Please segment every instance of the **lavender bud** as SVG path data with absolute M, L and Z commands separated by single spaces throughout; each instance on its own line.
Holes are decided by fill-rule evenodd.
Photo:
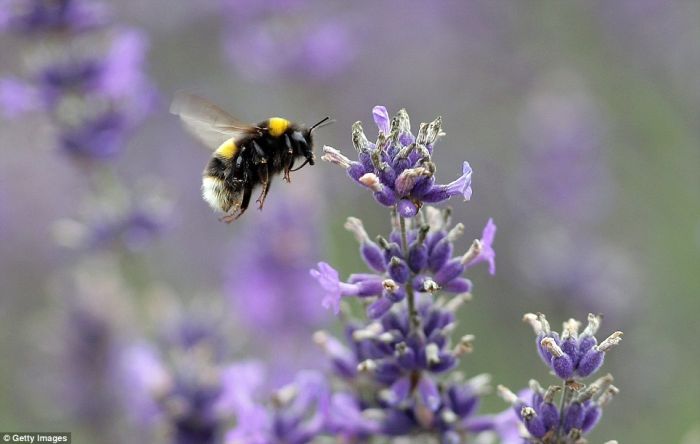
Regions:
M 564 414 L 564 418 L 563 427 L 565 432 L 568 433 L 573 429 L 581 429 L 584 421 L 585 413 L 582 406 L 578 401 L 573 401 L 567 408 Z
M 355 181 L 361 184 L 360 179 L 362 177 L 368 172 L 366 167 L 362 163 L 356 162 L 352 162 L 349 166 L 346 171 L 349 177 Z
M 362 244 L 360 252 L 365 263 L 372 269 L 378 272 L 383 272 L 386 270 L 384 262 L 383 252 L 381 250 L 374 242 L 369 241 Z
M 455 278 L 446 284 L 442 287 L 445 291 L 458 294 L 465 293 L 469 293 L 472 288 L 472 284 L 470 280 L 465 278 Z
M 366 312 L 367 316 L 371 319 L 377 319 L 381 317 L 386 313 L 387 313 L 392 306 L 393 302 L 386 298 L 380 297 L 374 302 L 368 306 Z
M 418 212 L 418 208 L 415 203 L 410 200 L 406 199 L 401 199 L 398 203 L 398 212 L 402 217 L 407 218 L 411 218 L 415 216 Z
M 604 353 L 597 350 L 593 346 L 580 360 L 577 370 L 578 375 L 582 377 L 587 377 L 596 372 L 602 365 L 604 361 Z
M 404 369 L 409 370 L 413 370 L 416 368 L 417 364 L 415 352 L 403 342 L 396 345 L 396 354 L 399 365 Z
M 602 410 L 597 404 L 592 404 L 586 408 L 584 418 L 581 427 L 583 433 L 587 433 L 595 427 L 599 421 L 602 415 Z
M 392 257 L 389 263 L 388 272 L 392 279 L 398 283 L 403 284 L 407 282 L 410 274 L 410 271 L 405 261 L 397 257 Z
M 548 337 L 541 340 L 541 344 L 552 356 L 551 364 L 550 365 L 555 374 L 562 379 L 569 379 L 573 374 L 574 367 L 571 359 L 559 346 L 553 338 Z
M 546 402 L 547 401 L 540 403 L 539 409 L 541 418 L 544 425 L 547 430 L 557 427 L 559 423 L 559 411 L 556 405 L 552 401 Z
M 434 277 L 434 279 L 439 285 L 443 285 L 455 278 L 461 275 L 464 271 L 464 266 L 459 259 L 453 259 L 445 264 L 442 268 L 437 271 Z
M 448 238 L 444 238 L 435 244 L 430 253 L 428 260 L 428 265 L 432 271 L 437 271 L 443 267 L 452 256 L 453 250 L 453 246 Z
M 377 202 L 385 206 L 390 207 L 394 206 L 397 202 L 398 199 L 395 193 L 391 188 L 384 186 L 382 190 L 374 193 L 374 197 Z
M 396 285 L 396 287 L 391 289 L 386 287 L 384 291 L 383 296 L 392 302 L 395 303 L 402 301 L 406 296 L 404 288 Z M 387 280 L 390 281 L 392 280 Z
M 537 438 L 542 438 L 546 434 L 547 430 L 544 425 L 541 419 L 537 415 L 536 411 L 533 408 L 525 406 L 527 407 L 523 407 L 519 413 L 529 433 L 533 436 Z
M 428 255 L 427 248 L 423 241 L 417 240 L 419 241 L 414 242 L 409 249 L 408 260 L 408 264 L 411 269 L 414 273 L 418 273 L 425 268 L 428 259 Z

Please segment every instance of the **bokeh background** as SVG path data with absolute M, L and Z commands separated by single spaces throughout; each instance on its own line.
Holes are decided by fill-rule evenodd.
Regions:
M 317 327 L 335 328 L 331 313 L 320 310 L 320 298 L 306 272 L 317 260 L 329 260 L 345 274 L 364 270 L 352 235 L 342 228 L 347 216 L 361 217 L 372 235 L 387 232 L 388 213 L 333 166 L 323 162 L 296 173 L 291 185 L 276 181 L 263 212 L 252 210 L 234 225 L 221 224 L 199 196 L 200 174 L 210 154 L 187 135 L 167 109 L 174 91 L 185 89 L 213 99 L 242 120 L 256 122 L 274 114 L 310 124 L 329 114 L 338 122 L 318 132 L 317 141 L 351 153 L 350 125 L 361 119 L 371 138 L 373 105 L 386 105 L 391 113 L 407 107 L 414 124 L 442 115 L 446 134 L 434 153 L 440 178 L 457 177 L 461 160 L 468 160 L 474 168 L 472 201 L 452 203 L 455 220 L 465 223 L 464 250 L 491 216 L 497 224 L 497 276 L 476 270 L 474 300 L 461 312 L 460 331 L 476 334 L 475 351 L 462 363 L 467 374 L 490 372 L 495 382 L 518 388 L 534 377 L 552 383 L 534 351 L 531 328 L 521 322 L 522 313 L 543 311 L 555 326 L 572 316 L 583 320 L 589 311 L 605 314 L 601 335 L 623 329 L 626 339 L 606 360 L 620 390 L 590 441 L 700 443 L 700 355 L 697 344 L 700 282 L 700 3 L 692 0 L 540 1 L 396 1 L 247 0 L 82 2 L 94 7 L 57 32 L 40 19 L 17 21 L 26 5 L 57 2 L 12 1 L 0 3 L 0 153 L 0 430 L 72 430 L 74 442 L 126 442 L 104 431 L 137 412 L 124 412 L 117 396 L 135 391 L 112 380 L 115 350 L 125 344 L 147 343 L 185 318 L 192 336 L 216 324 L 225 335 L 225 352 L 237 359 L 259 358 L 274 367 L 271 380 L 283 383 L 290 369 L 316 365 L 320 358 L 309 337 Z M 112 60 L 97 85 L 80 85 L 91 73 L 65 73 L 87 59 Z M 117 116 L 76 135 L 80 112 L 97 115 L 106 107 Z M 487 397 L 482 411 L 499 412 L 504 404 L 494 395 Z M 63 76 L 38 75 L 51 63 L 63 66 Z M 67 89 L 76 97 L 58 104 Z M 151 442 L 138 435 L 129 442 Z

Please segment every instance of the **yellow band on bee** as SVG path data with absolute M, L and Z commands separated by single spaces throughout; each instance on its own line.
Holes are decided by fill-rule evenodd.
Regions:
M 234 157 L 238 149 L 235 142 L 234 138 L 230 138 L 224 142 L 219 146 L 215 152 L 215 154 L 221 157 L 226 159 L 230 159 Z
M 290 124 L 288 120 L 278 117 L 269 118 L 268 125 L 269 134 L 274 137 L 277 137 L 281 135 L 286 131 Z

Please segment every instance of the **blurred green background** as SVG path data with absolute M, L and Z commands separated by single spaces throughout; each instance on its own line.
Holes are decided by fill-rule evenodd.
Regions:
M 491 216 L 497 224 L 497 275 L 492 278 L 481 268 L 472 273 L 475 299 L 462 310 L 459 332 L 476 334 L 475 350 L 462 364 L 468 374 L 491 372 L 494 382 L 518 389 L 535 377 L 544 384 L 553 382 L 535 352 L 532 331 L 521 320 L 523 313 L 542 311 L 556 327 L 570 317 L 584 319 L 589 310 L 606 314 L 600 335 L 623 329 L 625 341 L 608 356 L 607 366 L 620 390 L 590 441 L 700 443 L 700 355 L 697 343 L 700 302 L 700 3 L 693 1 L 412 1 L 302 2 L 304 7 L 278 7 L 254 17 L 245 15 L 252 2 L 127 1 L 111 4 L 120 22 L 141 29 L 150 39 L 147 68 L 160 94 L 158 107 L 129 140 L 126 152 L 112 163 L 117 174 L 135 182 L 155 175 L 173 206 L 167 232 L 139 257 L 149 276 L 192 300 L 219 292 L 227 260 L 244 234 L 269 213 L 252 211 L 234 225 L 219 224 L 199 196 L 200 171 L 210 155 L 189 138 L 166 108 L 175 90 L 186 89 L 210 97 L 241 119 L 254 122 L 275 114 L 308 123 L 330 114 L 338 122 L 318 133 L 317 144 L 330 145 L 353 157 L 349 126 L 359 119 L 372 139 L 371 107 L 385 104 L 391 113 L 406 107 L 415 125 L 442 115 L 446 134 L 434 153 L 443 183 L 459 175 L 457 163 L 467 159 L 474 168 L 472 201 L 452 203 L 455 220 L 466 224 L 463 250 Z M 51 131 L 41 115 L 0 122 L 0 266 L 0 430 L 76 430 L 47 387 L 57 377 L 47 359 L 58 337 L 51 317 L 56 274 L 73 260 L 52 238 L 52 223 L 79 213 L 88 190 L 80 171 L 53 148 Z M 343 275 L 364 270 L 351 235 L 341 227 L 348 216 L 362 217 L 372 236 L 388 231 L 388 213 L 335 167 L 323 162 L 297 173 L 298 183 L 276 183 L 268 202 L 294 198 L 285 187 L 318 204 L 322 259 L 337 265 Z M 1 37 L 0 74 L 15 73 L 24 50 L 21 40 Z M 279 39 L 267 53 L 235 33 L 243 25 L 272 28 Z M 294 52 L 301 36 L 323 25 L 330 31 L 317 37 L 328 47 Z M 505 407 L 494 394 L 486 399 L 483 411 L 497 412 Z M 265 66 L 290 51 L 294 60 Z M 304 52 L 317 50 L 318 56 L 302 60 Z

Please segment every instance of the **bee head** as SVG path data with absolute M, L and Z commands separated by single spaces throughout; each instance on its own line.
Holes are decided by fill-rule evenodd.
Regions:
M 313 144 L 313 134 L 314 130 L 324 127 L 335 122 L 335 120 L 331 120 L 330 116 L 327 116 L 321 120 L 310 127 L 303 132 L 303 136 L 307 144 L 307 151 L 303 153 L 309 164 L 314 165 L 314 158 L 312 150 Z

